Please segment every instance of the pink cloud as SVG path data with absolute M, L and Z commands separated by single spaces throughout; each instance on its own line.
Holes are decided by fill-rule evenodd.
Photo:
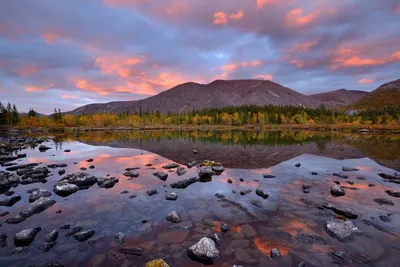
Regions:
M 228 24 L 228 15 L 226 13 L 222 12 L 218 12 L 214 13 L 214 19 L 213 24 L 220 25 L 224 25 Z
M 233 20 L 239 20 L 243 18 L 244 14 L 242 10 L 238 10 L 240 11 L 237 11 L 237 13 L 234 13 L 230 14 L 229 18 Z
M 311 41 L 307 42 L 296 43 L 289 49 L 290 53 L 297 52 L 302 52 L 300 53 L 308 52 L 310 49 L 311 48 L 319 43 L 320 38 L 319 37 Z
M 254 61 L 245 62 L 235 63 L 224 65 L 221 68 L 222 71 L 227 72 L 232 72 L 239 68 L 240 67 L 256 67 L 261 65 L 261 61 L 259 60 L 252 60 Z
M 96 66 L 100 68 L 101 72 L 105 74 L 117 74 L 122 77 L 127 78 L 131 76 L 132 74 L 132 70 L 131 68 L 132 66 L 144 63 L 144 58 L 142 57 L 127 57 L 127 58 L 119 56 L 101 56 L 96 59 L 95 64 Z
M 43 33 L 41 34 L 43 35 L 41 35 L 44 41 L 48 44 L 53 44 L 57 39 L 61 37 L 61 34 L 55 31 L 48 31 Z
M 272 80 L 273 79 L 273 75 L 269 74 L 260 74 L 258 75 L 254 75 L 253 78 L 256 79 L 268 80 Z
M 26 92 L 30 93 L 35 92 L 42 92 L 55 86 L 54 85 L 53 83 L 52 83 L 50 83 L 42 86 L 28 85 L 24 86 Z
M 268 5 L 273 4 L 278 4 L 284 2 L 281 0 L 257 0 L 257 6 L 258 8 L 262 8 Z
M 365 78 L 358 80 L 358 83 L 363 84 L 369 84 L 375 82 L 375 79 L 371 78 Z
M 78 99 L 79 97 L 75 95 L 70 95 L 65 94 L 61 95 L 61 98 L 64 99 Z

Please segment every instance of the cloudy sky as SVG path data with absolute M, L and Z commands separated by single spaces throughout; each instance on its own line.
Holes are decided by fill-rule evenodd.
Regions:
M 181 83 L 189 81 L 208 83 L 216 79 L 239 79 L 248 78 L 269 79 L 306 94 L 342 88 L 371 91 L 382 83 L 400 78 L 400 0 L 185 0 L 0 0 L 0 102 L 14 102 L 23 112 L 31 108 L 43 113 L 49 113 L 56 107 L 66 111 L 89 103 L 141 99 L 158 93 Z

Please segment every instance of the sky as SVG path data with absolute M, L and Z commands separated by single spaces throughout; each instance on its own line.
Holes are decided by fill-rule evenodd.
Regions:
M 14 102 L 21 112 L 32 108 L 47 115 L 57 108 L 67 111 L 89 103 L 142 99 L 159 93 L 185 82 L 209 83 L 217 79 L 268 79 L 305 94 L 310 94 L 343 88 L 370 91 L 382 84 L 400 78 L 400 0 L 186 0 L 0 0 L 0 102 Z

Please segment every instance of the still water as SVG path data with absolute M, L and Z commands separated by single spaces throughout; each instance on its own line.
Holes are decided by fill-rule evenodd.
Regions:
M 57 169 L 52 169 L 47 183 L 23 185 L 10 189 L 23 198 L 12 207 L 0 207 L 0 212 L 9 211 L 9 215 L 1 218 L 0 232 L 8 235 L 7 246 L 0 249 L 0 266 L 41 266 L 56 260 L 67 266 L 142 266 L 154 259 L 162 258 L 172 266 L 203 266 L 187 257 L 187 249 L 201 239 L 217 233 L 221 240 L 218 246 L 221 256 L 214 266 L 294 266 L 303 261 L 308 266 L 399 266 L 400 240 L 400 199 L 387 195 L 386 190 L 400 191 L 400 185 L 384 181 L 377 173 L 393 174 L 400 169 L 400 136 L 388 135 L 298 132 L 202 131 L 125 131 L 70 134 L 54 136 L 44 144 L 52 148 L 42 153 L 35 147 L 26 149 L 27 157 L 14 162 L 19 164 L 38 163 L 42 166 L 57 163 L 67 163 L 66 174 L 80 172 L 82 167 L 89 173 L 97 177 L 119 177 L 119 182 L 113 188 L 105 189 L 95 185 L 86 190 L 81 190 L 67 197 L 60 197 L 52 192 L 54 186 L 61 178 Z M 328 235 L 324 228 L 325 221 L 337 216 L 334 212 L 322 207 L 327 202 L 354 210 L 359 218 L 351 220 L 363 233 L 346 242 L 342 242 Z M 27 189 L 42 188 L 50 191 L 57 204 L 19 224 L 5 224 L 5 219 L 16 215 L 29 203 Z M 193 161 L 200 162 L 207 159 L 220 162 L 226 169 L 223 173 L 206 182 L 197 182 L 184 189 L 170 188 L 171 183 L 197 176 L 197 167 L 187 168 L 186 163 Z M 66 230 L 60 230 L 57 244 L 48 252 L 39 251 L 43 236 L 65 224 L 82 227 L 86 230 L 96 230 L 95 236 L 81 244 L 71 237 L 65 237 Z M 25 255 L 8 255 L 14 250 L 13 237 L 18 231 L 40 226 L 41 230 Z M 146 252 L 141 256 L 119 254 L 120 247 L 140 247 Z M 161 167 L 169 163 L 177 163 L 186 168 L 186 174 L 178 176 L 174 168 L 170 173 Z M 335 180 L 347 191 L 345 196 L 335 197 L 329 192 Z M 182 216 L 182 222 L 176 225 L 164 218 L 174 209 Z M 130 178 L 123 175 L 125 168 L 136 168 L 140 177 Z M 359 170 L 346 172 L 348 179 L 342 179 L 332 174 L 342 172 L 342 167 L 355 168 Z M 269 257 L 272 248 L 279 248 L 283 259 L 275 260 Z M 164 182 L 153 175 L 156 170 L 168 172 L 168 179 Z M 122 246 L 113 240 L 117 232 L 125 233 L 125 241 Z M 380 205 L 373 200 L 377 198 L 390 199 L 395 205 Z M 221 234 L 220 225 L 224 222 L 230 224 L 231 230 Z M 270 196 L 263 200 L 254 192 L 260 188 Z M 164 198 L 172 191 L 178 195 L 177 201 L 169 201 Z M 331 254 L 346 251 L 345 261 Z M 156 188 L 159 193 L 149 197 L 145 192 Z M 310 186 L 310 194 L 304 194 L 302 185 Z M 262 204 L 259 208 L 250 203 L 255 200 Z M 262 175 L 272 175 L 276 177 L 267 179 Z M 217 193 L 224 195 L 224 199 L 216 197 Z M 390 219 L 383 222 L 381 215 Z

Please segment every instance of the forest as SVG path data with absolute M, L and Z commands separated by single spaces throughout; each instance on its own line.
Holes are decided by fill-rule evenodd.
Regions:
M 399 110 L 392 108 L 384 108 L 380 110 L 365 110 L 350 114 L 344 110 L 335 110 L 327 109 L 323 106 L 316 108 L 312 108 L 289 106 L 271 106 L 273 105 L 259 106 L 251 105 L 235 107 L 227 107 L 219 109 L 205 109 L 183 114 L 167 114 L 143 112 L 131 114 L 127 112 L 119 114 L 107 114 L 79 115 L 63 114 L 60 109 L 55 109 L 53 114 L 49 116 L 40 115 L 31 108 L 27 114 L 19 113 L 17 107 L 9 103 L 4 107 L 0 102 L 0 125 L 16 126 L 23 127 L 93 127 L 97 128 L 108 127 L 149 127 L 215 125 L 220 126 L 241 126 L 256 125 L 260 126 L 273 125 L 365 125 L 400 126 L 400 121 Z

